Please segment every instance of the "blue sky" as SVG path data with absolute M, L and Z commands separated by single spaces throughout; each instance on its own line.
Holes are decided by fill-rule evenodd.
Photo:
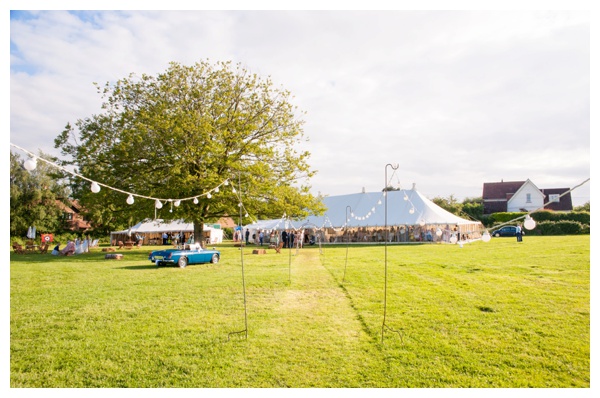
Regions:
M 9 9 L 47 9 L 43 11 L 10 12 L 10 83 L 10 142 L 34 152 L 57 154 L 52 142 L 66 124 L 99 112 L 101 100 L 93 85 L 136 74 L 163 72 L 171 61 L 190 64 L 203 59 L 239 62 L 251 71 L 273 80 L 274 84 L 291 91 L 305 121 L 304 134 L 310 139 L 303 146 L 312 153 L 310 163 L 319 173 L 310 181 L 314 193 L 332 195 L 381 190 L 384 184 L 384 170 L 386 163 L 400 163 L 397 183 L 403 188 L 415 187 L 429 198 L 453 196 L 459 199 L 481 196 L 483 182 L 532 180 L 539 188 L 573 187 L 590 177 L 591 12 L 575 10 L 588 2 L 570 2 L 572 11 L 548 9 L 472 9 L 441 11 L 434 8 L 411 11 L 410 7 L 384 11 L 374 9 L 317 11 L 291 10 L 188 10 L 165 10 L 126 10 L 135 2 L 101 3 L 104 10 L 69 12 L 77 2 L 53 10 L 44 2 L 7 2 Z M 590 200 L 589 183 L 572 193 L 576 206 Z

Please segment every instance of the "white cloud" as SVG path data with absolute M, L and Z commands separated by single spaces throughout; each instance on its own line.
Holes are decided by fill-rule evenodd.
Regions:
M 189 64 L 202 59 L 238 61 L 254 72 L 291 91 L 299 108 L 307 112 L 305 130 L 313 167 L 320 171 L 311 182 L 315 193 L 337 194 L 382 189 L 386 163 L 400 163 L 399 174 L 402 186 L 410 188 L 413 182 L 428 196 L 480 196 L 483 182 L 530 179 L 541 188 L 574 186 L 590 176 L 590 18 L 587 12 L 547 11 L 451 11 L 395 11 L 316 12 L 304 11 L 200 11 L 166 12 L 138 11 L 71 13 L 53 10 L 10 20 L 11 57 L 10 97 L 11 141 L 30 150 L 52 152 L 53 140 L 66 124 L 98 112 L 100 100 L 91 82 L 103 83 L 127 76 L 130 72 L 154 74 L 165 70 L 171 61 Z M 589 200 L 589 187 L 580 188 L 584 193 L 582 202 Z

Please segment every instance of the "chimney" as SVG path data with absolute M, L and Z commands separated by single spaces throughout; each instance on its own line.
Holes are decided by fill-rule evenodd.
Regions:
M 412 186 L 412 190 L 415 191 L 416 189 L 416 183 L 413 182 Z

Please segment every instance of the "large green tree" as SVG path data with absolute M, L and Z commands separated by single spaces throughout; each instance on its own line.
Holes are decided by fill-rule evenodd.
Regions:
M 38 232 L 58 233 L 62 231 L 64 226 L 63 211 L 56 201 L 67 198 L 68 192 L 67 187 L 61 182 L 63 175 L 55 168 L 39 160 L 36 169 L 28 172 L 23 166 L 23 161 L 18 154 L 10 152 L 10 236 L 25 237 L 29 226 L 35 226 Z M 39 156 L 48 159 L 52 158 L 40 152 Z
M 191 66 L 172 63 L 166 71 L 155 76 L 133 74 L 116 82 L 97 87 L 104 100 L 101 113 L 77 120 L 74 126 L 69 123 L 54 143 L 70 159 L 63 161 L 63 165 L 74 165 L 80 175 L 116 189 L 103 188 L 97 195 L 90 192 L 90 181 L 74 179 L 73 193 L 90 212 L 89 216 L 101 224 L 113 226 L 128 225 L 145 218 L 182 219 L 195 224 L 195 236 L 199 236 L 205 222 L 212 222 L 225 215 L 237 217 L 241 210 L 245 225 L 254 218 L 290 216 L 299 217 L 323 211 L 320 201 L 309 193 L 308 179 L 315 174 L 308 164 L 309 152 L 296 149 L 305 141 L 302 129 L 303 121 L 296 116 L 289 91 L 275 88 L 269 78 L 264 79 L 231 62 L 210 63 L 204 60 Z M 143 197 L 162 198 L 163 208 L 157 211 L 154 201 Z M 127 205 L 125 193 L 134 193 L 135 204 Z M 218 191 L 213 189 L 227 180 L 229 185 L 221 185 Z

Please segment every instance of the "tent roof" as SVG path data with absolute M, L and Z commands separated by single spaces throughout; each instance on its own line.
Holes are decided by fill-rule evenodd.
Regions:
M 152 233 L 175 232 L 194 232 L 194 223 L 187 223 L 182 220 L 175 220 L 167 222 L 161 219 L 148 219 L 143 221 L 142 221 L 135 225 L 130 230 L 114 231 L 111 233 L 127 233 L 131 230 L 131 233 Z M 208 231 L 214 229 L 205 223 L 204 227 L 204 231 Z
M 445 210 L 415 190 L 411 189 L 394 191 L 361 193 L 333 196 L 323 198 L 323 203 L 327 209 L 323 216 L 312 216 L 300 221 L 294 221 L 288 226 L 283 224 L 285 220 L 265 220 L 249 226 L 250 229 L 275 229 L 298 228 L 302 226 L 329 227 L 340 228 L 346 226 L 346 219 L 349 227 L 368 227 L 384 226 L 386 222 L 385 212 L 387 194 L 387 225 L 417 225 L 423 222 L 428 225 L 466 225 L 481 224 L 477 221 L 473 221 L 461 218 Z

